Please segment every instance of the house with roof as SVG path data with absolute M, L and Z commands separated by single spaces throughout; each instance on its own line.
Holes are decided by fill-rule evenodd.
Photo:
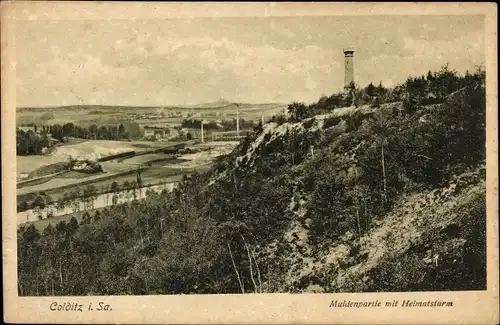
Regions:
M 21 172 L 18 177 L 20 180 L 27 179 L 29 177 L 29 173 L 27 172 Z
M 170 129 L 166 127 L 145 126 L 144 129 L 144 138 L 156 138 L 154 139 L 166 138 L 170 133 Z

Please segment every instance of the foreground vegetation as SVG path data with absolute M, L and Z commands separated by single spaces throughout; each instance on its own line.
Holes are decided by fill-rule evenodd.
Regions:
M 231 154 L 220 159 L 209 172 L 185 177 L 174 192 L 152 193 L 148 199 L 111 207 L 79 222 L 75 219 L 46 227 L 40 234 L 34 226 L 22 227 L 18 233 L 19 295 L 79 295 L 142 294 L 359 291 L 476 290 L 485 289 L 485 108 L 484 70 L 463 76 L 445 68 L 428 78 L 411 78 L 403 85 L 359 101 L 366 89 L 353 94 L 358 101 L 352 108 L 337 108 L 337 94 L 309 106 L 298 103 L 290 105 L 288 122 L 283 116 L 274 123 L 258 126 Z

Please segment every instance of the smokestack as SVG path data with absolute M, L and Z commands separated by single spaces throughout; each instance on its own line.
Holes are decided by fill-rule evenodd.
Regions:
M 204 121 L 202 118 L 201 123 L 201 141 L 203 144 L 204 140 L 204 134 L 203 125 Z
M 345 90 L 350 89 L 351 84 L 354 83 L 354 67 L 353 63 L 354 49 L 352 48 L 346 48 L 342 51 L 344 52 L 345 60 L 345 75 L 344 86 Z
M 239 138 L 239 106 L 237 103 L 237 117 L 236 122 L 237 134 L 237 138 Z

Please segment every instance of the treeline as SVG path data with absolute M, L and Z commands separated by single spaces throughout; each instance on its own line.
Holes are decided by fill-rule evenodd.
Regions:
M 16 155 L 39 155 L 43 154 L 46 150 L 52 146 L 52 143 L 46 133 L 38 134 L 31 130 L 26 132 L 18 128 L 16 131 Z
M 465 87 L 480 83 L 485 77 L 485 71 L 479 66 L 473 74 L 468 71 L 462 75 L 445 65 L 437 72 L 429 72 L 425 75 L 418 77 L 409 77 L 404 83 L 393 88 L 386 88 L 380 82 L 377 87 L 371 83 L 368 86 L 361 88 L 354 84 L 345 92 L 332 95 L 328 97 L 324 96 L 316 103 L 309 105 L 301 103 L 293 103 L 288 106 L 288 116 L 290 121 L 299 121 L 317 115 L 329 112 L 336 108 L 351 106 L 369 105 L 373 107 L 378 107 L 383 103 L 403 102 L 405 109 L 411 110 L 423 105 L 444 103 L 447 96 L 456 91 Z M 274 116 L 272 121 L 282 123 L 287 119 L 283 116 Z
M 256 147 L 252 157 L 241 160 L 254 140 L 262 134 L 262 127 L 256 127 L 229 156 L 220 158 L 210 173 L 187 176 L 172 193 L 151 194 L 148 199 L 112 207 L 87 218 L 79 224 L 75 219 L 48 227 L 40 234 L 34 226 L 19 229 L 18 237 L 19 295 L 86 295 L 283 292 L 304 290 L 308 283 L 287 283 L 289 270 L 297 265 L 290 262 L 290 243 L 280 240 L 292 220 L 298 220 L 297 212 L 303 208 L 304 214 L 301 218 L 310 220 L 308 241 L 316 251 L 335 244 L 346 231 L 359 238 L 373 226 L 373 222 L 385 216 L 398 196 L 410 189 L 437 188 L 461 173 L 476 169 L 485 163 L 485 101 L 484 72 L 479 71 L 474 76 L 478 80 L 445 97 L 443 103 L 437 106 L 419 106 L 410 110 L 402 109 L 402 104 L 382 105 L 375 113 L 328 117 L 324 122 L 324 131 L 315 131 L 314 120 L 302 122 L 308 132 L 301 132 L 299 128 L 276 137 L 269 133 L 261 140 L 268 145 Z M 446 290 L 485 289 L 485 274 L 480 260 L 486 246 L 479 238 L 470 237 L 463 249 L 468 259 L 458 261 L 460 270 L 447 264 L 417 277 L 409 277 L 405 285 L 422 290 L 434 290 L 436 279 L 448 279 Z M 384 272 L 384 285 L 397 282 L 398 273 Z M 289 204 L 305 199 L 304 206 Z M 352 254 L 357 254 L 353 243 Z
M 63 141 L 67 137 L 102 140 L 126 140 L 134 138 L 141 137 L 140 126 L 134 122 L 128 122 L 126 123 L 122 123 L 118 125 L 104 125 L 100 126 L 94 123 L 88 126 L 88 127 L 76 125 L 72 123 L 67 123 L 63 125 L 56 124 L 47 126 L 43 126 L 52 137 L 61 141 Z
M 236 119 L 231 119 L 229 120 L 223 120 L 220 122 L 211 121 L 204 124 L 204 130 L 221 131 L 233 131 L 237 129 L 237 124 Z M 201 129 L 201 119 L 184 119 L 181 125 L 182 128 L 190 128 Z M 239 121 L 239 126 L 241 130 L 246 129 L 251 129 L 256 126 L 255 122 L 251 120 L 247 120 L 240 118 Z
M 25 211 L 29 209 L 34 209 L 38 211 L 43 210 L 47 206 L 54 202 L 51 196 L 46 194 L 45 190 L 31 195 L 27 195 L 26 197 L 22 197 L 17 199 L 17 212 L 21 212 Z
M 107 125 L 99 126 L 96 124 L 92 124 L 88 127 L 76 125 L 72 123 L 67 123 L 63 125 L 56 124 L 52 125 L 43 125 L 39 126 L 35 124 L 27 125 L 33 127 L 33 130 L 25 131 L 18 128 L 16 131 L 16 145 L 17 155 L 38 155 L 43 154 L 43 148 L 49 148 L 55 144 L 50 138 L 55 139 L 61 142 L 65 142 L 68 137 L 99 140 L 126 140 L 143 137 L 139 125 L 134 122 L 128 122 L 118 125 Z
M 30 209 L 34 210 L 37 219 L 41 219 L 41 214 L 42 210 L 51 207 L 59 211 L 66 211 L 65 208 L 72 208 L 72 211 L 79 212 L 82 204 L 84 210 L 90 210 L 94 209 L 94 204 L 99 194 L 109 194 L 106 199 L 111 199 L 112 204 L 115 205 L 121 197 L 128 200 L 132 198 L 136 198 L 143 185 L 141 174 L 139 170 L 136 174 L 136 181 L 124 181 L 122 185 L 118 184 L 116 181 L 112 182 L 109 188 L 98 188 L 94 185 L 90 184 L 82 188 L 76 188 L 65 191 L 60 199 L 54 199 L 43 191 L 36 194 L 18 198 L 17 203 L 17 212 L 22 212 Z

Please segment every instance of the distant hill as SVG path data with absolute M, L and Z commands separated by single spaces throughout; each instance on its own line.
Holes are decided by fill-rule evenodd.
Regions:
M 225 99 L 220 99 L 220 100 L 213 102 L 202 103 L 193 105 L 182 105 L 183 107 L 190 108 L 216 108 L 230 106 L 228 105 L 235 104 Z
M 47 111 L 70 110 L 130 110 L 145 109 L 149 109 L 168 108 L 161 106 L 122 106 L 116 105 L 118 106 L 112 105 L 66 105 L 62 106 L 54 106 L 32 107 L 18 107 L 17 110 L 18 112 L 29 111 L 39 111 L 43 110 Z
M 278 103 L 235 103 L 224 100 L 218 100 L 220 101 L 189 105 L 176 105 L 154 106 L 131 106 L 109 105 L 67 105 L 61 106 L 27 107 L 18 107 L 17 112 L 28 111 L 37 111 L 44 110 L 48 111 L 67 110 L 122 110 L 120 111 L 143 109 L 206 109 L 229 108 L 236 107 L 238 104 L 240 108 L 253 108 L 274 107 L 285 106 L 288 104 Z

